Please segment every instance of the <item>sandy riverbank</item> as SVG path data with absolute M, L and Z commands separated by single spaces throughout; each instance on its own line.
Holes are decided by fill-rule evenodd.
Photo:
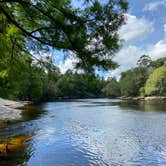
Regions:
M 20 109 L 18 109 L 26 105 L 30 104 L 30 102 L 26 101 L 13 101 L 0 98 L 0 123 L 3 122 L 7 122 L 15 120 L 19 120 L 21 117 L 22 110 Z

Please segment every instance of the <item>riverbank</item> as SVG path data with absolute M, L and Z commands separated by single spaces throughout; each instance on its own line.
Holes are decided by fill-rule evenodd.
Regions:
M 0 98 L 0 123 L 13 121 L 18 120 L 22 117 L 21 116 L 22 110 L 20 108 L 25 106 L 26 105 L 30 104 L 30 102 L 28 101 L 16 101 L 8 100 Z
M 166 101 L 166 96 L 155 96 L 141 97 L 142 96 L 136 97 L 125 97 L 123 96 L 118 99 L 127 100 L 141 101 L 156 101 L 157 103 L 157 101 L 161 102 L 162 101 Z

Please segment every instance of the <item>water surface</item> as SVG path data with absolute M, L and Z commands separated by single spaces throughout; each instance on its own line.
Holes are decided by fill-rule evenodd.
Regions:
M 25 146 L 21 146 L 10 152 L 5 156 L 0 153 L 0 165 L 11 166 L 20 165 L 37 166 L 114 166 L 125 165 L 147 166 L 166 165 L 166 104 L 162 103 L 153 104 L 122 101 L 118 100 L 100 99 L 88 99 L 86 100 L 78 100 L 59 102 L 44 103 L 39 106 L 32 107 L 23 113 L 23 120 L 19 122 L 0 127 L 0 141 L 5 140 L 9 142 L 9 144 L 11 139 L 26 138 L 29 140 L 24 143 Z

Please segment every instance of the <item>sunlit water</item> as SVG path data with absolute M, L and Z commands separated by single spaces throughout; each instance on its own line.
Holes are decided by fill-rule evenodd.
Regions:
M 12 137 L 25 136 L 32 137 L 32 140 L 26 142 L 26 146 L 19 148 L 5 156 L 0 156 L 0 166 L 13 166 L 17 165 L 40 166 L 115 166 L 123 165 L 130 166 L 166 166 L 166 104 L 150 104 L 127 102 L 118 100 L 100 99 L 88 99 L 86 100 L 77 100 L 62 102 L 55 102 L 45 103 L 39 106 L 33 107 L 28 111 L 24 111 L 23 120 L 16 123 L 0 126 L 0 138 L 6 139 L 11 139 Z

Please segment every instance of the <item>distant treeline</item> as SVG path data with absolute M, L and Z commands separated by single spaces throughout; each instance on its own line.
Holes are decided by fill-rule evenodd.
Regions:
M 38 62 L 34 62 L 31 57 L 14 59 L 12 65 L 7 63 L 2 65 L 7 66 L 7 70 L 0 69 L 0 97 L 11 99 L 21 100 L 44 101 L 48 101 L 60 99 L 90 98 L 108 97 L 112 98 L 122 96 L 150 96 L 154 95 L 159 96 L 166 96 L 166 58 L 162 58 L 155 61 L 152 61 L 149 57 L 144 55 L 139 59 L 137 67 L 121 73 L 121 77 L 119 81 L 114 78 L 112 78 L 105 80 L 94 73 L 74 73 L 69 70 L 65 74 L 61 74 L 58 68 L 56 67 L 50 62 L 42 65 Z
M 11 99 L 22 100 L 43 101 L 47 101 L 59 99 L 65 99 L 86 98 L 90 98 L 103 97 L 102 90 L 104 86 L 105 82 L 104 80 L 94 74 L 82 74 L 72 73 L 72 71 L 67 71 L 66 74 L 60 74 L 59 69 L 53 66 L 48 69 L 29 62 L 30 63 L 26 63 L 18 65 L 13 65 L 8 72 L 4 71 L 0 72 L 0 97 Z
M 108 97 L 129 96 L 166 96 L 166 58 L 161 58 L 157 60 L 153 61 L 152 61 L 150 57 L 146 55 L 143 55 L 138 62 L 138 66 L 125 72 L 121 73 L 121 77 L 119 81 L 118 81 L 114 78 L 109 79 L 106 85 L 103 90 L 104 95 Z

